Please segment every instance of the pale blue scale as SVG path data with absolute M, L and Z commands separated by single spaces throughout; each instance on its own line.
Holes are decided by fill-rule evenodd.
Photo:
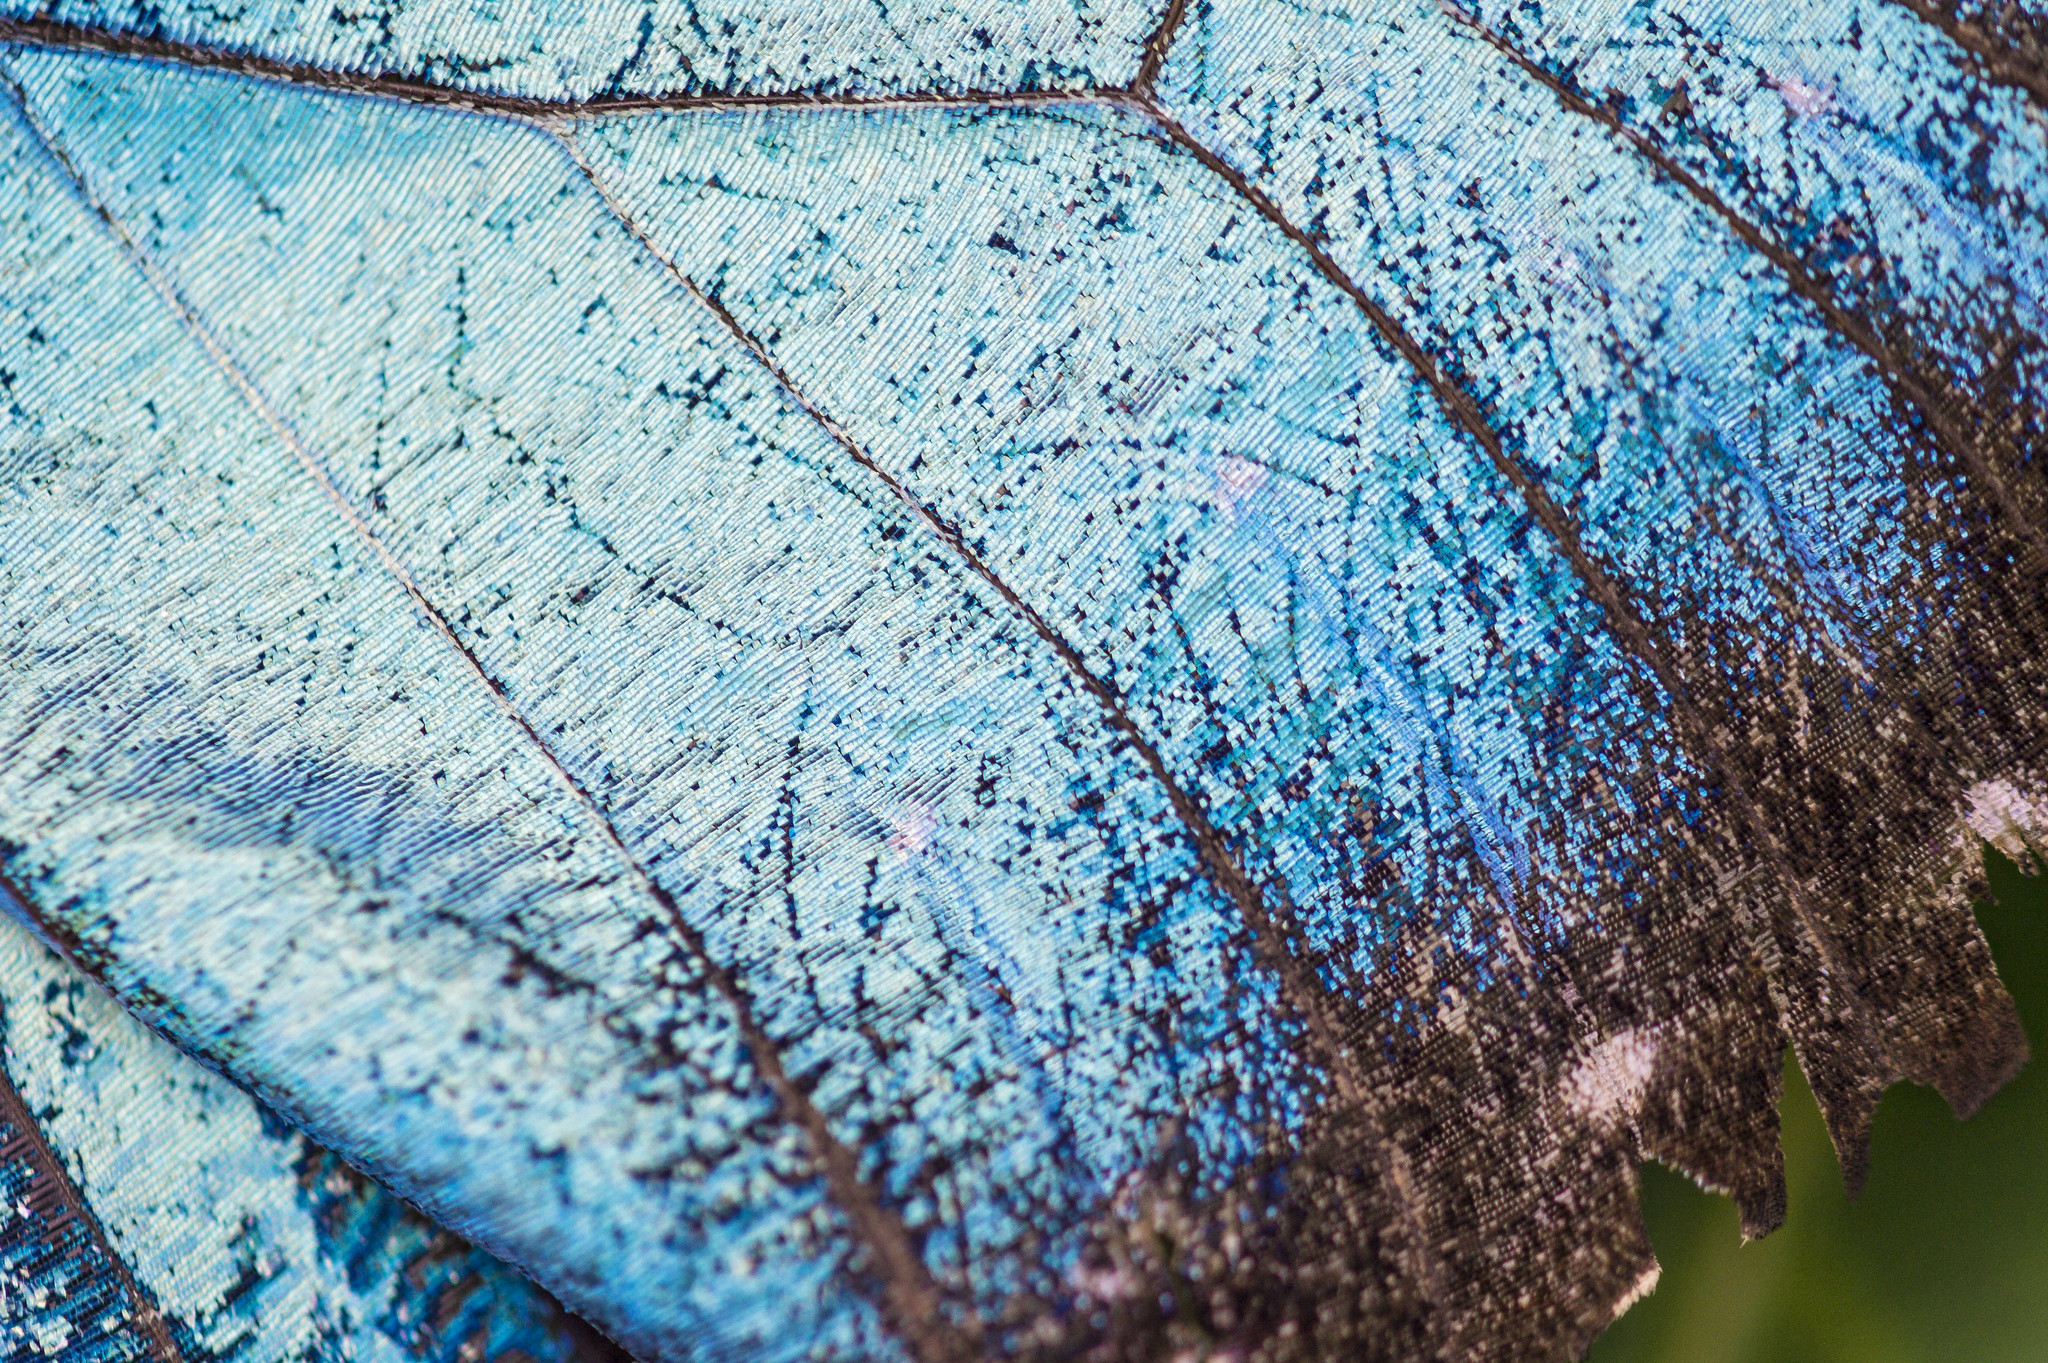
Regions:
M 255 0 L 229 8 L 192 0 L 150 3 L 145 0 L 4 0 L 0 15 L 42 18 L 341 71 L 414 78 L 479 91 L 553 101 L 672 95 L 774 95 L 794 92 L 865 95 L 1059 89 L 1120 84 L 1134 76 L 1158 14 L 1130 0 L 931 0 L 902 4 L 874 0 L 826 9 L 798 0 L 717 4 L 675 0 L 380 0 L 357 6 L 306 0 Z
M 1818 231 L 1838 212 L 1852 214 L 1904 273 L 1908 293 L 1928 305 L 1926 321 L 1960 307 L 1983 287 L 2012 291 L 2025 319 L 2038 328 L 2048 261 L 2048 229 L 2041 186 L 2044 150 L 2038 124 L 2023 93 L 1970 79 L 1959 51 L 1901 5 L 1876 1 L 1817 7 L 1788 16 L 1725 0 L 1685 0 L 1677 4 L 1611 3 L 1560 9 L 1516 24 L 1516 35 L 1534 55 L 1555 65 L 1568 62 L 1589 89 L 1615 88 L 1639 101 L 1684 82 L 1694 119 L 1711 129 L 1749 177 L 1748 187 L 1728 186 L 1727 172 L 1676 124 L 1661 125 L 1676 155 L 1752 206 L 1781 211 L 1795 204 L 1815 212 L 1807 231 Z M 1481 10 L 1490 21 L 1508 24 L 1513 16 L 1491 5 Z
M 115 1002 L 14 923 L 0 924 L 0 1021 L 10 1078 L 109 1240 L 183 1348 L 199 1356 L 253 1363 L 400 1363 L 458 1357 L 462 1346 L 567 1363 L 573 1358 L 551 1326 L 557 1313 L 536 1290 L 502 1267 L 482 1271 L 487 1319 L 454 1319 L 459 1338 L 438 1338 L 415 1317 L 441 1305 L 420 1289 L 415 1254 L 426 1239 L 394 1204 L 364 1220 L 367 1227 L 393 1227 L 366 1240 L 347 1235 L 323 1209 L 324 1190 L 306 1183 L 316 1155 L 304 1136 L 284 1128 L 238 1088 L 199 1066 L 123 1012 Z M 0 1348 L 11 1358 L 59 1355 L 91 1333 L 110 1333 L 127 1356 L 140 1357 L 141 1341 L 127 1324 L 111 1332 L 72 1318 L 64 1301 L 49 1302 L 45 1321 L 26 1310 L 39 1285 L 9 1280 L 0 1312 Z M 373 1189 L 365 1200 L 395 1204 L 388 1194 Z
M 1508 319 L 1534 363 L 1506 355 L 1478 370 L 1530 455 L 1583 501 L 1585 521 L 1597 530 L 1635 497 L 1636 469 L 1660 469 L 1703 448 L 1757 493 L 1762 516 L 1810 567 L 1822 601 L 1907 597 L 1858 584 L 1890 582 L 1919 569 L 1894 503 L 1905 452 L 1865 434 L 1883 425 L 1888 400 L 1860 357 L 1826 338 L 1767 268 L 1641 161 L 1528 81 L 1443 13 L 1420 6 L 1394 15 L 1330 12 L 1311 25 L 1277 6 L 1249 0 L 1204 12 L 1168 65 L 1167 86 L 1194 125 L 1279 197 L 1290 212 L 1329 233 L 1336 257 L 1428 335 L 1445 327 L 1467 365 L 1484 352 L 1500 278 L 1487 265 L 1490 240 L 1507 248 L 1525 290 L 1526 320 Z M 1680 410 L 1651 414 L 1658 455 L 1604 460 L 1618 503 L 1587 494 L 1559 458 L 1580 443 L 1546 396 L 1552 367 L 1597 405 L 1609 394 L 1601 336 L 1609 330 L 1630 344 L 1633 359 L 1670 374 L 1650 388 L 1680 397 Z M 1596 49 L 1574 78 L 1596 92 L 1614 83 L 1617 61 L 1633 66 L 1619 87 L 1643 100 L 1644 70 L 1668 53 L 1642 14 L 1602 31 L 1598 13 L 1571 10 L 1530 23 L 1538 35 L 1614 32 L 1610 49 Z M 1797 35 L 1800 52 L 1830 52 L 1840 75 L 1900 90 L 1927 71 L 1852 54 L 1846 44 Z M 1623 566 L 1655 573 L 1655 546 L 1683 525 L 1612 547 Z M 1865 5 L 1872 29 L 1898 37 L 1901 10 Z M 1809 21 L 1823 34 L 1842 32 L 1857 16 L 1836 8 Z M 1372 79 L 1339 83 L 1331 63 L 1372 61 Z M 1884 634 L 1906 640 L 1914 622 L 1891 621 Z M 1447 97 L 1470 116 L 1440 118 Z M 1713 82 L 1689 91 L 1711 105 Z M 1769 102 L 1786 114 L 1782 91 L 1768 90 Z M 1857 148 L 1866 160 L 1898 154 Z
M 801 1241 L 821 1209 L 800 1153 L 754 1137 L 769 1104 L 747 1085 L 714 1082 L 747 1069 L 728 1020 L 636 925 L 653 912 L 607 845 L 293 460 L 76 200 L 17 120 L 8 123 L 6 367 L 18 386 L 7 430 L 0 585 L 10 686 L 0 699 L 8 878 L 61 917 L 85 956 L 162 1028 L 456 1228 L 520 1262 L 646 1353 L 713 1357 L 770 1340 L 867 1340 L 866 1313 Z M 628 1037 L 659 1027 L 679 1065 L 645 1068 Z M 688 1167 L 694 1176 L 651 1184 L 638 1169 Z M 594 987 L 556 989 L 531 962 Z
M 1878 589 L 1920 569 L 1890 498 L 1906 452 L 1867 443 L 1887 400 L 1862 363 L 1783 298 L 1783 285 L 1717 222 L 1657 180 L 1636 153 L 1619 148 L 1436 9 L 1326 14 L 1313 24 L 1283 19 L 1282 7 L 1248 1 L 1205 11 L 1165 73 L 1175 105 L 1296 216 L 1329 235 L 1333 255 L 1476 390 L 1511 449 L 1580 520 L 1585 541 L 1666 626 L 1672 645 L 1698 652 L 1730 622 L 1775 621 L 1774 577 L 1789 581 L 1809 602 L 1811 649 L 1868 653 L 1868 633 L 1909 641 L 1919 620 L 1858 620 L 1844 604 L 1912 596 Z M 1699 514 L 1700 499 L 1733 480 L 1751 493 L 1741 517 L 1713 533 Z M 1343 84 L 1330 64 L 1371 58 L 1372 77 Z M 1845 462 L 1860 488 L 1887 490 L 1884 500 L 1841 490 Z
M 1223 825 L 1248 831 L 1304 902 L 1335 906 L 1327 814 L 1356 795 L 1412 820 L 1435 784 L 1437 833 L 1383 830 L 1381 838 L 1448 837 L 1447 876 L 1476 847 L 1476 871 L 1506 900 L 1526 872 L 1518 826 L 1541 767 L 1514 745 L 1527 692 L 1549 693 L 1552 678 L 1514 678 L 1514 668 L 1543 668 L 1572 609 L 1513 611 L 1459 589 L 1454 576 L 1555 571 L 1541 556 L 1499 552 L 1520 513 L 1509 492 L 1466 450 L 1410 375 L 1375 349 L 1362 318 L 1197 166 L 1158 145 L 1137 123 L 1079 109 L 1056 117 L 958 115 L 617 119 L 580 135 L 627 212 L 769 344 L 808 394 L 949 517 L 1131 697 L 1183 779 L 1203 790 Z M 1613 654 L 1581 607 L 1577 635 L 1595 656 Z M 1397 867 L 1421 893 L 1429 857 L 1395 855 Z M 1375 936 L 1392 927 L 1380 910 L 1343 925 Z M 1162 563 L 1176 573 L 1170 602 L 1155 589 Z M 1306 763 L 1308 788 L 1282 791 Z
M 874 1130 L 871 1168 L 902 1197 L 936 1264 L 979 1256 L 990 1288 L 1005 1281 L 1008 1246 L 1038 1230 L 1011 1207 L 1025 1193 L 1072 1219 L 1151 1147 L 1152 1114 L 1183 1108 L 1239 1056 L 1218 1048 L 1214 988 L 1231 928 L 1196 876 L 1158 790 L 1104 732 L 1098 714 L 1017 618 L 999 611 L 808 418 L 781 402 L 746 353 L 607 216 L 564 151 L 530 128 L 361 101 L 321 99 L 103 61 L 35 58 L 20 63 L 37 108 L 106 201 L 286 416 L 548 742 L 755 995 L 760 1018 L 847 1133 Z M 557 989 L 647 990 L 631 958 L 625 973 L 588 958 Z M 1165 968 L 1126 948 L 1141 915 L 1175 941 Z M 991 1012 L 993 994 L 957 955 L 981 956 L 1013 1000 Z M 927 1195 L 916 1170 L 942 1158 L 952 1169 Z M 879 1063 L 865 1028 L 893 1043 Z M 618 1225 L 647 1222 L 614 1204 Z

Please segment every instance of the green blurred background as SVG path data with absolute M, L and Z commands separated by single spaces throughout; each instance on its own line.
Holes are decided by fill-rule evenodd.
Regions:
M 1870 1176 L 1862 1198 L 1850 1204 L 1813 1099 L 1794 1065 L 1788 1064 L 1782 1112 L 1789 1198 L 1787 1225 L 1762 1241 L 1743 1246 L 1732 1205 L 1658 1165 L 1644 1168 L 1642 1202 L 1663 1275 L 1656 1291 L 1629 1311 L 1590 1351 L 1591 1363 L 1918 1363 L 1924 1360 L 2048 1361 L 2048 876 L 2025 876 L 1994 852 L 1986 858 L 1996 902 L 1979 905 L 1978 915 L 2038 1058 L 1970 1120 L 1960 1124 L 1933 1091 L 1901 1083 L 1886 1096 L 1876 1118 Z

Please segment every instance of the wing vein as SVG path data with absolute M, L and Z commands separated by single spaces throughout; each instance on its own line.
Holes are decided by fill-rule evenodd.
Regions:
M 1452 21 L 1471 31 L 1553 95 L 1565 109 L 1608 130 L 1651 164 L 1652 168 L 1725 224 L 1734 235 L 1781 274 L 1794 294 L 1816 309 L 1828 327 L 1867 358 L 1893 393 L 1917 412 L 1943 448 L 1960 461 L 2016 541 L 2027 549 L 2037 566 L 2048 567 L 2048 532 L 2027 513 L 2009 479 L 1966 427 L 1974 416 L 1979 431 L 1988 425 L 1966 397 L 1951 390 L 1945 402 L 1902 349 L 1884 338 L 1877 328 L 1841 304 L 1827 280 L 1784 247 L 1612 109 L 1595 103 L 1565 78 L 1548 69 L 1472 13 L 1445 1 L 1442 6 Z
M 242 397 L 288 448 L 296 462 L 489 697 L 494 708 L 525 738 L 555 780 L 590 818 L 640 889 L 658 904 L 674 933 L 734 1017 L 736 1030 L 783 1120 L 801 1132 L 832 1197 L 884 1285 L 883 1314 L 921 1363 L 958 1363 L 977 1354 L 978 1327 L 954 1325 L 944 1310 L 944 1298 L 900 1215 L 873 1181 L 862 1175 L 857 1154 L 839 1139 L 804 1087 L 788 1073 L 779 1048 L 756 1016 L 751 996 L 737 973 L 714 956 L 703 934 L 684 915 L 678 902 L 628 847 L 606 810 L 572 773 L 357 508 L 347 498 L 314 453 L 176 285 L 96 197 L 78 167 L 34 113 L 26 92 L 0 63 L 0 81 L 10 88 L 21 118 L 76 196 L 100 222 L 120 250 Z
M 2048 35 L 2019 5 L 2005 5 L 1999 17 L 2008 25 L 2019 29 L 2020 46 L 2036 48 L 2034 52 L 2016 51 L 1994 30 L 1935 0 L 1893 0 L 1919 19 L 1943 34 L 1967 55 L 1971 65 L 1990 81 L 2023 90 L 2043 112 L 2048 112 L 2048 67 L 2039 48 Z
M 347 70 L 275 58 L 258 53 L 66 23 L 48 17 L 0 18 L 0 44 L 61 51 L 87 52 L 223 72 L 337 93 L 448 107 L 472 112 L 531 118 L 742 110 L 879 110 L 921 108 L 1024 108 L 1099 102 L 1112 91 L 1090 86 L 1069 90 L 1007 90 L 917 91 L 900 94 L 835 96 L 798 93 L 726 94 L 609 94 L 580 100 L 543 98 L 464 88 L 390 73 Z
M 1158 26 L 1145 43 L 1140 68 L 1128 88 L 1131 92 L 1148 93 L 1152 90 L 1168 56 L 1174 40 L 1185 16 L 1187 0 L 1170 0 Z
M 1842 980 L 1853 980 L 1836 937 L 1818 915 L 1779 838 L 1728 751 L 1633 599 L 1586 549 L 1576 517 L 1559 504 L 1504 443 L 1474 395 L 1449 377 L 1432 353 L 1353 279 L 1312 235 L 1291 220 L 1277 202 L 1187 130 L 1155 97 L 1140 92 L 1129 99 L 1156 123 L 1168 139 L 1199 161 L 1308 255 L 1324 278 L 1351 299 L 1385 342 L 1416 373 L 1454 424 L 1479 444 L 1494 468 L 1514 488 L 1527 510 L 1561 552 L 1584 589 L 1599 608 L 1608 631 L 1647 669 L 1667 699 L 1683 737 L 1732 796 L 1741 822 L 1773 874 L 1829 973 Z M 1852 989 L 1851 997 L 1867 1024 L 1867 1007 Z
M 64 1220 L 76 1222 L 93 1251 L 107 1264 L 129 1306 L 129 1318 L 139 1330 L 155 1363 L 186 1363 L 158 1304 L 136 1279 L 130 1267 L 114 1247 L 99 1220 L 14 1083 L 4 1061 L 0 1059 L 0 1127 L 12 1128 L 13 1138 L 0 1147 L 0 1159 L 24 1158 L 35 1171 L 35 1182 L 28 1198 L 45 1226 L 45 1240 L 53 1250 Z M 28 918 L 38 929 L 42 926 L 28 899 L 0 877 L 0 908 Z
M 798 409 L 805 413 L 860 467 L 870 474 L 970 571 L 990 587 L 1050 649 L 1080 687 L 1097 702 L 1108 724 L 1129 746 L 1162 789 L 1195 850 L 1208 880 L 1236 907 L 1250 931 L 1261 963 L 1276 976 L 1288 1005 L 1305 1024 L 1340 1102 L 1372 1123 L 1388 1185 L 1395 1191 L 1409 1244 L 1421 1260 L 1412 1271 L 1433 1296 L 1441 1293 L 1441 1280 L 1424 1248 L 1421 1214 L 1412 1184 L 1404 1177 L 1405 1159 L 1387 1134 L 1384 1099 L 1347 1032 L 1348 1010 L 1319 976 L 1282 884 L 1272 894 L 1246 869 L 1225 834 L 1212 821 L 1196 796 L 1179 781 L 1112 681 L 1095 672 L 1079 649 L 968 543 L 964 533 L 883 466 L 837 420 L 810 398 L 758 338 L 658 245 L 611 192 L 565 127 L 550 129 L 631 238 L 742 345 Z

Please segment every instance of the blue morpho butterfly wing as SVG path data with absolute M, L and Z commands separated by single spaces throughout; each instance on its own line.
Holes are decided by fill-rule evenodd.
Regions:
M 534 1363 L 608 1363 L 621 1357 L 529 1283 L 414 1212 L 152 1034 L 14 921 L 0 921 L 0 1030 L 6 1050 L 0 1085 L 0 1188 L 9 1211 L 0 1228 L 0 1356 L 102 1363 L 158 1357 L 465 1363 L 523 1358 Z
M 1729 4 L 1200 6 L 580 7 L 17 6 L 6 22 L 0 369 L 9 413 L 0 496 L 0 849 L 29 917 L 140 1015 L 354 1165 L 527 1272 L 645 1359 L 1524 1358 L 1572 1354 L 1656 1275 L 1634 1204 L 1635 1163 L 1657 1157 L 1734 1196 L 1753 1235 L 1784 1215 L 1775 1108 L 1782 1048 L 1797 1049 L 1855 1181 L 1878 1094 L 1910 1077 L 1969 1111 L 2024 1058 L 2024 1040 L 1967 909 L 1979 836 L 2021 853 L 2048 835 L 2048 521 L 2042 363 L 2048 187 L 2036 21 L 1881 0 L 1794 14 Z

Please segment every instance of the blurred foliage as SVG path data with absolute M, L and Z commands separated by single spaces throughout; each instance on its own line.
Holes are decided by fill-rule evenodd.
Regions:
M 2039 1058 L 1967 1122 L 1959 1123 L 1934 1092 L 1902 1083 L 1886 1095 L 1876 1119 L 1869 1181 L 1859 1201 L 1850 1203 L 1811 1094 L 1789 1059 L 1781 1108 L 1789 1195 L 1788 1224 L 1760 1242 L 1741 1244 L 1733 1205 L 1659 1165 L 1644 1168 L 1642 1202 L 1663 1275 L 1657 1291 L 1629 1311 L 1591 1350 L 1589 1363 L 1902 1363 L 2048 1360 L 2048 876 L 2027 876 L 1992 851 L 1986 861 L 1996 902 L 1978 906 L 1978 916 Z

